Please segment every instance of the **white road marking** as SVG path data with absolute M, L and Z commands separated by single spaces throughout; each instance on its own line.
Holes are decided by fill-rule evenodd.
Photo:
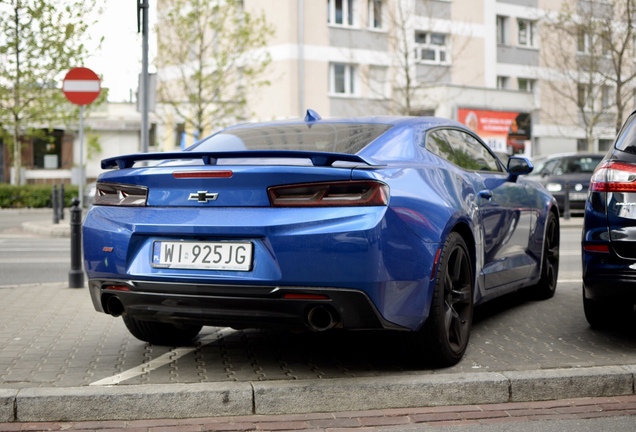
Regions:
M 155 370 L 172 362 L 184 356 L 189 354 L 197 349 L 196 347 L 190 347 L 188 348 L 177 348 L 169 352 L 164 354 L 159 357 L 148 362 L 113 376 L 99 380 L 89 384 L 91 386 L 105 386 L 116 385 L 127 380 Z M 198 339 L 202 346 L 212 343 L 237 331 L 228 327 L 206 336 Z

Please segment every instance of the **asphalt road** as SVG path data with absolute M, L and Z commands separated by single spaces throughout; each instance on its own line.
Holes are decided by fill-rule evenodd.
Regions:
M 29 221 L 33 222 L 52 223 L 53 219 L 52 209 L 39 209 L 37 210 L 0 210 L 0 276 L 0 287 L 5 286 L 59 282 L 67 281 L 70 268 L 70 238 L 52 237 L 25 232 L 21 227 L 21 223 Z M 67 211 L 65 220 L 60 221 L 61 224 L 69 223 Z

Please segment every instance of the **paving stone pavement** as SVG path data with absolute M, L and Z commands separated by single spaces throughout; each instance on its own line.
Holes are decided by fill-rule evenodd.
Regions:
M 154 402 L 154 409 L 145 407 L 127 413 L 135 419 L 221 416 L 225 415 L 276 414 L 302 415 L 314 411 L 370 410 L 387 407 L 410 409 L 420 406 L 524 401 L 583 397 L 633 396 L 636 367 L 636 325 L 621 332 L 591 331 L 582 314 L 580 269 L 562 267 L 556 296 L 548 301 L 530 301 L 522 295 L 507 296 L 477 309 L 470 344 L 464 360 L 454 367 L 438 370 L 413 368 L 394 333 L 373 332 L 299 334 L 206 327 L 192 347 L 158 347 L 137 340 L 129 334 L 121 320 L 95 312 L 86 288 L 70 288 L 64 283 L 54 283 L 0 287 L 3 308 L 0 317 L 0 422 L 48 420 L 115 420 L 126 414 L 99 411 L 100 406 L 122 404 L 142 398 Z M 186 391 L 191 410 L 179 410 L 169 399 L 182 400 Z M 201 410 L 197 397 L 205 397 L 212 414 Z
M 419 370 L 411 366 L 395 335 L 380 332 L 292 334 L 253 330 L 237 331 L 227 328 L 205 327 L 195 345 L 183 347 L 160 347 L 141 342 L 130 335 L 121 320 L 94 311 L 87 290 L 67 288 L 65 284 L 49 284 L 0 288 L 3 302 L 7 307 L 0 316 L 0 385 L 5 388 L 85 386 L 89 385 L 239 382 L 385 376 L 396 374 L 435 374 L 513 371 L 622 365 L 636 365 L 636 341 L 634 328 L 621 332 L 599 332 L 591 330 L 584 319 L 580 299 L 580 285 L 576 282 L 561 283 L 554 299 L 542 302 L 527 301 L 521 296 L 512 296 L 478 310 L 468 350 L 464 360 L 454 367 L 440 370 Z

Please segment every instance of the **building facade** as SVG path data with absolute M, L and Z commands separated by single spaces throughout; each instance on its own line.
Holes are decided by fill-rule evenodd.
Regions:
M 94 180 L 102 171 L 100 163 L 102 158 L 140 151 L 140 141 L 141 119 L 134 103 L 103 103 L 89 110 L 84 123 L 84 150 L 81 149 L 77 125 L 70 127 L 61 127 L 46 131 L 46 139 L 29 139 L 22 142 L 22 172 L 20 176 L 22 184 L 80 184 L 80 160 L 84 160 L 84 178 L 86 183 Z M 11 158 L 9 146 L 0 142 L 0 182 L 10 183 L 12 166 L 9 162 Z M 155 123 L 151 128 L 151 140 L 154 140 Z
M 613 120 L 594 124 L 592 140 L 581 119 L 575 98 L 566 105 L 558 87 L 576 88 L 576 83 L 564 72 L 555 71 L 555 63 L 549 63 L 547 47 L 553 47 L 560 36 L 548 30 L 547 20 L 569 6 L 576 12 L 592 4 L 607 4 L 606 0 L 254 0 L 244 0 L 242 4 L 246 11 L 264 14 L 277 31 L 268 46 L 273 61 L 266 73 L 271 85 L 249 96 L 248 102 L 253 121 L 303 116 L 306 108 L 312 108 L 324 117 L 337 116 L 406 114 L 411 115 L 435 115 L 453 118 L 471 126 L 498 152 L 521 153 L 531 156 L 560 152 L 589 150 L 606 151 L 616 133 Z M 171 126 L 167 124 L 162 149 L 168 150 L 178 145 Z M 583 55 L 575 37 L 569 47 L 574 55 Z M 611 105 L 603 102 L 604 116 L 611 120 L 613 113 Z

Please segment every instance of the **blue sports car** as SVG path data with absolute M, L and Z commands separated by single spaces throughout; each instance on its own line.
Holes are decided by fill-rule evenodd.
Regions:
M 549 298 L 555 293 L 559 263 L 559 213 L 554 197 L 539 184 L 524 178 L 533 168 L 526 158 L 511 157 L 506 166 L 469 128 L 452 120 L 430 117 L 383 117 L 324 119 L 310 109 L 304 119 L 231 126 L 180 152 L 124 155 L 101 161 L 105 171 L 97 180 L 95 200 L 83 223 L 83 249 L 91 296 L 97 311 L 122 317 L 128 329 L 138 339 L 155 344 L 179 345 L 192 341 L 204 325 L 255 328 L 307 329 L 312 331 L 382 329 L 402 334 L 410 357 L 415 356 L 425 365 L 448 366 L 459 362 L 467 348 L 475 304 L 527 287 L 538 298 Z

